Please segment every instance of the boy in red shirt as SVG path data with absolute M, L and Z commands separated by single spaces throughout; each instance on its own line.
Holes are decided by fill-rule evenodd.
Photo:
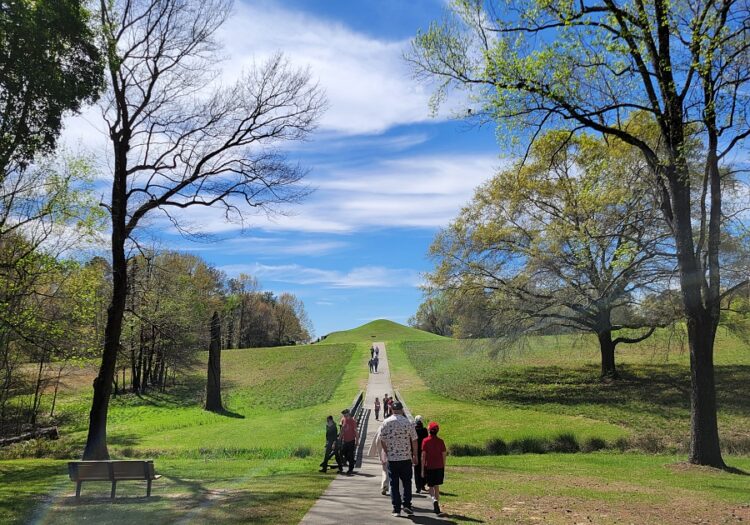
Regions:
M 422 441 L 422 476 L 429 488 L 429 493 L 433 500 L 433 505 L 435 513 L 439 515 L 443 515 L 440 509 L 439 502 L 439 486 L 443 483 L 445 466 L 447 453 L 445 445 L 442 439 L 437 436 L 439 429 L 438 423 L 433 421 L 428 426 L 428 431 L 429 435 Z

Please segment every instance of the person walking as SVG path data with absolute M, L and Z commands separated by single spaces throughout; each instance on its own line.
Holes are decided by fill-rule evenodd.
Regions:
M 341 429 L 342 451 L 343 458 L 342 462 L 348 465 L 347 475 L 352 475 L 355 464 L 355 453 L 358 442 L 357 422 L 351 415 L 349 409 L 342 410 Z
M 373 358 L 375 354 L 376 349 L 377 348 L 373 345 L 370 350 L 371 352 L 371 358 Z
M 388 411 L 389 416 L 393 414 L 393 408 L 394 398 L 389 396 L 387 403 Z
M 379 357 L 378 359 L 377 354 L 373 359 L 373 364 L 374 372 L 377 373 L 378 371 Z
M 376 420 L 377 422 L 379 419 L 379 415 L 381 407 L 380 399 L 376 397 L 375 400 L 374 404 L 374 408 Z
M 417 415 L 415 418 L 415 430 L 417 434 L 417 456 L 418 462 L 414 466 L 415 485 L 417 494 L 419 494 L 426 490 L 424 477 L 422 474 L 422 459 L 421 461 L 422 444 L 423 440 L 428 437 L 428 431 L 424 425 L 422 415 Z
M 382 469 L 381 480 L 381 495 L 387 495 L 389 483 L 388 465 L 387 456 L 382 446 L 381 435 L 381 429 L 378 429 L 374 439 L 375 452 L 380 460 Z
M 444 470 L 446 462 L 447 453 L 445 445 L 442 439 L 438 437 L 439 427 L 438 423 L 433 421 L 428 426 L 428 437 L 423 440 L 421 454 L 422 474 L 429 489 L 429 493 L 433 501 L 433 506 L 434 512 L 440 516 L 444 515 L 439 506 L 440 488 L 444 481 Z
M 320 472 L 326 473 L 328 468 L 328 463 L 331 457 L 335 457 L 339 473 L 343 473 L 343 469 L 340 460 L 337 448 L 338 434 L 338 430 L 334 421 L 333 416 L 329 415 L 326 422 L 326 444 L 324 458 L 320 465 L 321 467 Z
M 384 394 L 382 403 L 383 407 L 383 418 L 385 419 L 390 415 L 388 411 L 388 401 L 387 403 L 388 397 L 388 393 Z
M 390 481 L 390 491 L 394 517 L 400 516 L 402 508 L 405 513 L 411 515 L 413 511 L 411 503 L 412 499 L 412 483 L 413 465 L 417 463 L 417 436 L 414 426 L 404 415 L 402 403 L 396 401 L 391 407 L 392 415 L 386 419 L 380 429 L 381 445 L 385 451 Z M 400 493 L 399 481 L 403 486 L 403 497 Z
M 369 371 L 371 373 L 372 373 L 374 368 L 374 359 L 372 358 L 368 361 Z

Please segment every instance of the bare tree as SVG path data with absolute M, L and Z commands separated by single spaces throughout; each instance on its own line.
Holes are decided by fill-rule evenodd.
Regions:
M 107 459 L 106 423 L 127 292 L 126 244 L 133 239 L 146 216 L 159 209 L 181 230 L 184 225 L 173 211 L 195 206 L 222 206 L 228 218 L 240 219 L 246 209 L 273 211 L 278 205 L 297 201 L 307 193 L 299 184 L 306 172 L 269 147 L 280 141 L 304 139 L 312 130 L 326 103 L 323 95 L 310 78 L 309 72 L 293 69 L 279 54 L 243 75 L 239 81 L 227 88 L 218 84 L 214 68 L 219 48 L 214 35 L 230 13 L 230 0 L 126 0 L 110 2 L 100 1 L 101 26 L 109 88 L 103 107 L 113 152 L 112 194 L 106 207 L 111 217 L 111 236 L 113 291 L 108 313 L 101 367 L 94 383 L 94 394 L 84 459 Z

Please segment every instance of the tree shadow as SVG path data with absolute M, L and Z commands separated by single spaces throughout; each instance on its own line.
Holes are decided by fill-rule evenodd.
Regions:
M 491 377 L 477 378 L 479 383 L 486 387 L 482 398 L 488 401 L 500 401 L 522 406 L 539 405 L 544 403 L 570 406 L 595 404 L 615 407 L 628 406 L 628 410 L 657 415 L 667 418 L 683 415 L 689 411 L 691 385 L 689 373 L 684 365 L 668 364 L 643 364 L 635 366 L 620 365 L 621 380 L 605 383 L 598 379 L 599 368 L 595 365 L 573 368 L 554 366 L 518 367 L 494 369 Z M 715 367 L 717 390 L 717 402 L 721 410 L 735 415 L 750 416 L 750 389 L 745 388 L 750 381 L 750 365 L 725 365 Z
M 235 412 L 229 410 L 225 408 L 220 409 L 222 410 L 209 410 L 210 412 L 226 417 L 238 419 L 245 419 L 245 415 Z

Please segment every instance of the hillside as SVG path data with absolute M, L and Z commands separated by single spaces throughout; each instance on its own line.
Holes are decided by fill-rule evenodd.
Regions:
M 349 330 L 333 332 L 323 339 L 322 343 L 338 343 L 388 341 L 393 341 L 397 340 L 406 341 L 433 341 L 446 340 L 447 338 L 400 324 L 389 320 L 379 319 Z

